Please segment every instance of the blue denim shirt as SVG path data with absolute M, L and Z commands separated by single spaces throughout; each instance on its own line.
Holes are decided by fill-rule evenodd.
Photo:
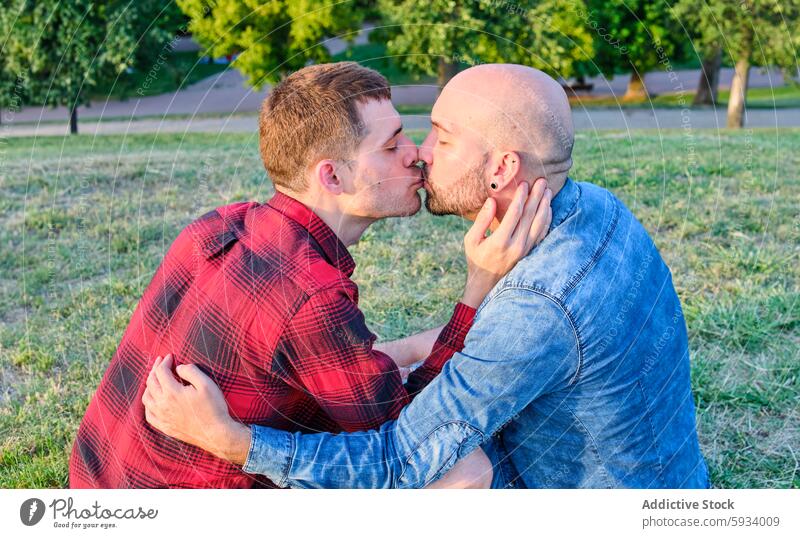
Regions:
M 244 471 L 265 475 L 281 486 L 304 487 L 402 488 L 426 486 L 444 475 L 458 459 L 498 434 L 517 473 L 516 481 L 521 487 L 587 488 L 708 488 L 708 476 L 697 438 L 685 322 L 670 272 L 644 228 L 615 196 L 598 186 L 568 180 L 552 202 L 553 220 L 548 237 L 497 284 L 481 305 L 463 349 L 448 362 L 439 376 L 393 421 L 376 430 L 346 434 L 299 434 L 253 425 L 251 446 Z

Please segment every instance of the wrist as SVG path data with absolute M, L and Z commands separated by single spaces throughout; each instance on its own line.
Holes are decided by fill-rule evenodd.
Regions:
M 472 275 L 468 275 L 468 276 L 461 302 L 466 305 L 474 309 L 477 309 L 484 299 L 494 286 L 498 280 L 492 278 L 491 280 Z
M 231 420 L 227 422 L 213 435 L 214 439 L 214 449 L 211 451 L 218 457 L 240 466 L 244 464 L 247 458 L 251 442 L 251 431 L 249 427 L 239 422 Z
M 476 310 L 480 304 L 485 296 L 475 292 L 476 291 L 466 288 L 460 302 Z

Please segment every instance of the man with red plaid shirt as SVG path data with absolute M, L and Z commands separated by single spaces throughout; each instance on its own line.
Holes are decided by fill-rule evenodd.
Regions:
M 147 424 L 142 398 L 154 357 L 173 352 L 180 374 L 189 379 L 197 365 L 223 389 L 230 413 L 242 422 L 292 430 L 340 432 L 371 429 L 397 417 L 409 400 L 439 373 L 445 362 L 462 347 L 477 306 L 498 279 L 523 254 L 497 242 L 482 240 L 488 221 L 467 246 L 468 280 L 464 295 L 446 326 L 383 347 L 395 353 L 395 360 L 379 349 L 358 307 L 358 288 L 350 278 L 356 266 L 346 247 L 356 242 L 370 224 L 382 218 L 415 214 L 421 203 L 417 190 L 423 186 L 415 145 L 402 134 L 400 119 L 391 104 L 389 86 L 381 75 L 351 62 L 308 67 L 292 75 L 274 89 L 264 105 L 260 120 L 260 150 L 277 192 L 267 203 L 237 203 L 211 211 L 185 228 L 173 243 L 143 296 L 79 428 L 70 462 L 70 486 L 78 488 L 175 487 L 190 488 L 274 486 L 270 481 L 246 473 L 224 459 L 164 435 Z M 454 486 L 487 486 L 492 469 L 481 452 L 441 481 Z M 426 357 L 404 384 L 398 369 Z M 534 211 L 528 209 L 519 224 L 530 226 Z

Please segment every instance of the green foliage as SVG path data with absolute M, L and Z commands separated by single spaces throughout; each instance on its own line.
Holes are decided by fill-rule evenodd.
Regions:
M 9 52 L 7 40 L 13 26 L 15 18 L 15 13 L 9 9 L 2 8 L 0 11 L 0 38 L 7 43 L 0 45 L 0 108 L 9 108 L 15 111 L 21 107 L 25 100 L 25 74 L 14 69 Z
M 90 0 L 10 0 L 9 5 L 0 11 L 0 30 L 5 38 L 3 57 L 4 84 L 16 76 L 24 79 L 24 96 L 33 103 L 73 108 L 87 102 L 94 89 L 100 85 L 111 85 L 116 78 L 128 68 L 146 65 L 173 36 L 173 32 L 182 17 L 172 2 L 164 3 L 157 0 L 142 0 L 135 2 L 116 0 L 100 3 Z
M 134 97 L 156 95 L 173 92 L 187 87 L 206 78 L 226 70 L 230 67 L 225 64 L 202 61 L 196 52 L 177 52 L 165 50 L 161 57 L 150 63 L 144 63 L 143 67 L 122 73 L 118 78 L 105 84 L 99 85 L 94 92 L 97 97 L 124 99 Z
M 662 0 L 585 0 L 586 8 L 582 10 L 579 5 L 569 2 L 585 27 L 593 34 L 595 54 L 591 61 L 583 63 L 580 67 L 581 74 L 592 74 L 601 73 L 609 77 L 621 72 L 629 72 L 633 69 L 643 74 L 668 61 L 674 62 L 683 60 L 681 44 L 685 39 L 677 21 L 670 13 L 669 4 Z
M 410 70 L 401 63 L 401 59 L 388 53 L 385 43 L 374 41 L 351 46 L 332 57 L 332 61 L 354 61 L 366 67 L 376 70 L 385 76 L 391 84 L 396 85 L 414 84 L 436 82 L 432 77 L 422 74 L 415 70 Z M 430 104 L 426 108 L 430 110 Z
M 178 5 L 190 19 L 189 30 L 209 55 L 216 57 L 226 55 L 239 54 L 233 65 L 247 77 L 251 85 L 258 88 L 277 81 L 287 73 L 303 67 L 309 62 L 324 62 L 330 59 L 328 51 L 321 43 L 325 38 L 340 35 L 345 38 L 354 37 L 350 34 L 359 29 L 364 16 L 364 9 L 354 2 L 333 2 L 329 0 L 177 0 Z
M 705 50 L 720 45 L 734 62 L 743 56 L 747 57 L 752 65 L 769 66 L 775 65 L 797 69 L 797 58 L 800 51 L 800 0 L 706 0 L 700 4 L 692 0 L 679 0 L 674 7 L 675 14 L 687 28 L 693 29 L 692 40 L 698 49 Z
M 442 64 L 451 64 L 461 69 L 479 63 L 520 63 L 541 69 L 555 76 L 572 77 L 576 62 L 588 60 L 592 55 L 592 38 L 586 28 L 582 26 L 575 10 L 557 0 L 508 2 L 493 0 L 481 0 L 473 2 L 459 2 L 452 0 L 382 0 L 379 4 L 386 26 L 374 33 L 374 40 L 387 40 L 389 53 L 400 56 L 406 68 L 432 75 L 438 72 Z M 573 0 L 577 4 L 583 7 L 583 0 Z

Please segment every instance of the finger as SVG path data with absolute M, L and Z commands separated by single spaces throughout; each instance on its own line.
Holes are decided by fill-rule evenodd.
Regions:
M 537 244 L 541 243 L 544 239 L 548 233 L 552 222 L 552 205 L 548 209 L 548 216 L 546 225 L 542 231 L 538 239 Z
M 155 374 L 161 386 L 162 391 L 170 391 L 177 392 L 183 387 L 175 378 L 171 370 L 173 359 L 171 354 L 168 354 L 155 370 Z
M 215 386 L 214 382 L 195 365 L 191 364 L 192 365 L 179 365 L 176 369 L 178 376 L 182 379 L 188 382 L 197 389 L 203 389 Z
M 146 386 L 150 388 L 154 393 L 160 393 L 162 389 L 160 384 L 156 376 L 155 372 L 158 366 L 162 362 L 162 357 L 157 357 L 147 377 Z
M 154 398 L 152 394 L 149 389 L 146 389 L 143 394 L 142 398 L 142 402 L 146 410 L 151 410 L 155 408 L 156 403 Z
M 489 197 L 484 203 L 473 224 L 465 235 L 465 242 L 468 244 L 474 244 L 479 243 L 485 238 L 486 232 L 494 219 L 496 212 L 496 203 L 494 199 Z
M 157 394 L 161 394 L 162 390 L 161 386 L 157 378 L 154 370 L 152 370 L 148 375 L 146 382 L 146 386 L 152 393 Z
M 163 425 L 154 414 L 147 410 L 147 407 L 145 410 L 145 418 L 148 424 L 157 430 L 164 432 L 163 431 Z
M 547 188 L 547 181 L 543 178 L 537 178 L 534 182 L 529 195 L 525 203 L 522 215 L 512 237 L 512 241 L 516 242 L 521 245 L 526 245 L 531 235 L 531 228 L 535 218 L 541 209 L 541 203 Z
M 528 194 L 528 183 L 523 180 L 517 188 L 508 209 L 496 231 L 493 233 L 492 237 L 497 236 L 499 240 L 508 241 L 516 228 L 524 208 L 524 204 Z
M 526 243 L 526 253 L 540 242 L 544 237 L 549 229 L 549 225 L 552 219 L 552 213 L 550 203 L 552 196 L 552 191 L 547 189 L 537 209 L 536 215 L 530 228 L 527 235 L 528 239 Z
M 548 231 L 551 218 L 551 209 L 550 202 L 552 198 L 552 192 L 548 187 L 537 209 L 537 212 L 529 231 L 526 247 L 529 250 L 538 244 L 544 237 Z

